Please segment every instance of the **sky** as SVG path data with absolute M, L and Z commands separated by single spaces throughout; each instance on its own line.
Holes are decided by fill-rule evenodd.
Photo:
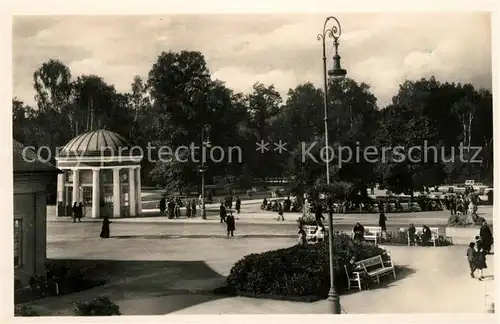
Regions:
M 134 75 L 146 76 L 161 51 L 197 50 L 203 52 L 212 77 L 226 82 L 227 86 L 238 92 L 250 93 L 254 82 L 273 84 L 284 97 L 289 89 L 309 81 L 320 87 L 322 83 L 322 44 L 316 37 L 322 30 L 326 14 L 201 15 L 121 16 L 17 16 L 13 18 L 13 96 L 34 107 L 33 73 L 42 63 L 52 58 L 60 60 L 69 67 L 74 78 L 83 74 L 97 74 L 119 91 L 129 92 Z M 342 27 L 339 50 L 343 67 L 352 79 L 369 84 L 381 107 L 386 106 L 397 92 L 400 84 L 407 79 L 413 80 L 433 76 L 442 81 L 470 83 L 477 87 L 491 88 L 491 41 L 490 14 L 478 12 L 456 12 L 452 13 L 344 13 L 337 15 Z M 330 41 L 327 46 L 328 65 L 332 64 L 333 49 Z

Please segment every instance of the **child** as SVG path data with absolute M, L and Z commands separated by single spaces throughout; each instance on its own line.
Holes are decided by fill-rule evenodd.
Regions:
M 480 276 L 479 280 L 481 281 L 484 278 L 483 273 L 483 269 L 485 269 L 487 268 L 486 261 L 486 255 L 482 250 L 482 246 L 476 244 L 476 248 L 474 260 L 475 260 L 475 268 L 480 270 Z
M 470 242 L 469 245 L 469 247 L 466 254 L 468 261 L 470 269 L 470 274 L 471 278 L 475 278 L 474 275 L 476 269 L 475 256 L 475 251 L 474 246 L 475 248 L 475 244 L 474 242 Z
M 479 236 L 475 236 L 475 246 L 477 247 L 478 251 L 482 251 L 483 249 L 483 244 L 481 238 Z

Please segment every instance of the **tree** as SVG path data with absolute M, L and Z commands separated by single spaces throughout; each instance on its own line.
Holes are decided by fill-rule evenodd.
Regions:
M 67 108 L 67 104 L 70 98 L 71 88 L 71 73 L 68 67 L 59 60 L 51 59 L 43 64 L 33 73 L 34 84 L 34 88 L 36 92 L 35 97 L 38 107 L 41 112 L 46 112 L 51 109 L 61 113 Z

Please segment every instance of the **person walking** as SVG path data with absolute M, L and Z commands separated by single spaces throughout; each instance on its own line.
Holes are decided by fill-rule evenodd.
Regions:
M 493 238 L 491 230 L 486 221 L 483 221 L 482 226 L 481 225 L 479 236 L 482 242 L 482 247 L 485 254 L 490 254 L 491 252 L 491 248 L 493 244 Z
M 231 211 L 230 209 L 229 214 L 225 219 L 225 220 L 227 227 L 227 237 L 232 237 L 234 236 L 235 226 L 235 219 L 232 213 L 232 209 Z
M 283 207 L 281 203 L 278 203 L 278 219 L 276 220 L 281 221 L 279 220 L 284 221 L 284 214 Z
M 410 223 L 409 226 L 408 230 L 409 242 L 410 246 L 415 246 L 415 243 L 416 229 L 413 223 Z
M 479 279 L 480 281 L 484 278 L 483 273 L 483 269 L 487 269 L 486 258 L 486 253 L 480 249 L 482 249 L 481 245 L 476 244 L 475 257 L 474 255 L 475 269 L 476 269 L 480 270 L 480 275 Z
M 235 208 L 237 212 L 237 214 L 240 214 L 241 205 L 241 201 L 239 197 L 239 196 L 236 197 Z
M 104 239 L 110 237 L 110 224 L 113 222 L 110 222 L 108 217 L 106 215 L 103 220 L 101 234 L 100 232 L 100 237 Z
M 322 206 L 320 202 L 317 202 L 315 205 L 315 211 L 314 209 L 315 215 L 315 219 L 317 223 L 320 222 L 325 219 L 325 218 L 322 213 Z
M 194 199 L 191 204 L 192 216 L 192 217 L 196 217 L 197 215 L 197 209 L 196 202 Z
M 78 222 L 81 222 L 81 220 L 84 214 L 84 207 L 82 202 L 80 202 L 77 209 L 77 216 Z
M 452 215 L 456 215 L 457 213 L 457 202 L 456 197 L 451 197 L 450 204 L 450 214 Z
M 74 202 L 73 207 L 72 205 L 72 210 L 73 222 L 76 223 L 76 221 L 78 213 L 78 207 L 77 202 Z
M 385 239 L 386 237 L 387 232 L 386 223 L 387 219 L 385 215 L 385 211 L 384 204 L 382 203 L 380 203 L 379 208 L 379 212 L 380 212 L 379 216 L 379 220 L 378 224 L 381 229 L 383 238 Z
M 226 218 L 226 207 L 225 207 L 223 202 L 221 202 L 220 207 L 220 213 L 219 211 L 220 217 L 220 223 L 221 223 L 225 222 Z
M 162 197 L 160 200 L 159 205 L 160 215 L 164 216 L 163 215 L 165 214 L 166 206 L 166 201 L 165 197 Z
M 475 278 L 474 276 L 475 270 L 476 272 L 475 253 L 475 244 L 474 242 L 470 242 L 467 251 L 466 255 L 469 265 L 470 270 L 470 274 L 471 278 Z

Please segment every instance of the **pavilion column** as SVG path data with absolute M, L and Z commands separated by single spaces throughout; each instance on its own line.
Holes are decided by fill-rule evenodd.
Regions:
M 62 173 L 57 175 L 57 194 L 56 215 L 59 216 L 66 216 L 66 206 L 67 202 L 65 202 L 65 185 L 64 181 L 65 179 L 65 175 L 66 174 Z
M 139 216 L 142 214 L 142 206 L 141 187 L 141 168 L 140 166 L 135 169 L 135 173 L 137 186 L 137 210 L 136 215 Z
M 135 169 L 133 168 L 129 168 L 129 196 L 129 202 L 130 210 L 129 214 L 131 217 L 136 216 L 136 188 L 135 173 Z
M 72 195 L 73 205 L 76 201 L 77 204 L 80 200 L 79 193 L 80 193 L 79 186 L 80 188 L 80 183 L 79 170 L 77 169 L 73 169 L 72 173 L 73 189 Z
M 120 168 L 114 168 L 113 171 L 113 216 L 114 218 L 121 217 L 121 203 L 120 172 Z
M 100 216 L 100 184 L 99 173 L 99 169 L 93 169 L 92 186 L 92 212 L 91 217 L 94 218 L 99 218 Z

